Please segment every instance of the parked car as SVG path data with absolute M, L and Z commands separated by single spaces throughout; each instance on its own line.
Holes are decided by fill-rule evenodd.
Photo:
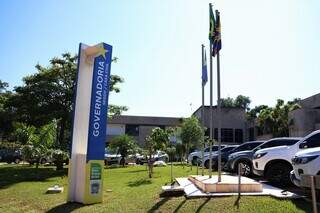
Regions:
M 105 151 L 105 165 L 120 164 L 121 156 L 120 154 L 115 154 L 110 151 L 106 148 Z
M 151 156 L 154 162 L 155 161 L 161 161 L 168 162 L 169 158 L 168 154 L 163 151 L 158 151 L 153 155 Z M 138 157 L 137 155 L 136 164 L 138 164 L 143 165 L 143 164 L 148 162 L 148 160 L 144 157 L 146 156 L 139 155 Z
M 225 147 L 221 149 L 221 161 L 223 165 L 225 163 L 227 159 L 229 154 L 232 153 L 233 150 L 239 146 L 236 145 L 233 145 L 229 146 L 225 146 Z M 213 169 L 217 169 L 218 165 L 218 155 L 219 157 L 218 151 L 217 151 L 213 153 L 212 158 L 212 167 Z M 203 162 L 204 160 L 204 167 L 208 169 L 209 169 L 210 159 L 210 154 L 206 154 L 204 157 Z M 200 164 L 202 163 L 201 159 L 200 161 L 199 160 Z
M 274 138 L 264 142 L 262 141 L 263 143 L 252 150 L 243 151 L 234 153 L 230 155 L 229 156 L 227 164 L 225 168 L 225 170 L 231 172 L 236 172 L 237 174 L 238 164 L 242 162 L 242 171 L 241 175 L 245 176 L 249 176 L 252 175 L 252 169 L 253 167 L 252 162 L 254 154 L 257 150 L 268 148 L 280 146 L 290 145 L 297 142 L 299 140 L 295 138 L 284 137 L 280 137 L 282 138 Z
M 41 157 L 39 161 L 40 164 L 44 164 L 48 163 L 51 164 L 53 163 L 53 159 L 49 156 L 44 156 L 46 157 Z M 26 160 L 29 164 L 33 165 L 37 163 L 37 159 L 35 158 L 30 159 Z
M 201 150 L 197 150 L 193 152 L 191 152 L 188 156 L 188 163 L 193 163 L 191 164 L 196 165 L 199 159 L 201 159 L 202 155 L 201 157 Z M 218 147 L 220 146 L 216 145 L 213 145 L 212 148 L 212 152 L 214 152 L 218 151 Z M 210 147 L 208 147 L 204 149 L 204 155 L 205 155 L 209 154 L 210 150 Z M 221 145 L 221 149 L 225 147 L 225 145 Z
M 17 164 L 22 160 L 22 157 L 21 150 L 7 149 L 1 149 L 0 152 L 0 162 L 4 162 L 11 163 L 13 162 Z
M 269 181 L 275 183 L 280 183 L 286 185 L 291 183 L 290 178 L 290 173 L 293 169 L 291 162 L 292 158 L 294 157 L 297 152 L 305 148 L 320 147 L 320 129 L 311 133 L 303 138 L 296 138 L 298 141 L 290 145 L 263 149 L 259 150 L 254 154 L 253 165 L 253 173 L 259 176 L 262 176 Z
M 308 175 L 320 175 L 320 147 L 315 147 L 317 148 L 311 148 L 297 152 L 293 159 L 292 160 L 293 169 L 290 174 L 290 178 L 293 183 L 297 186 L 301 187 L 301 175 L 305 174 Z
M 222 152 L 221 160 L 223 169 L 227 162 L 229 157 L 231 154 L 243 151 L 252 150 L 263 143 L 263 141 L 248 141 L 250 142 L 246 142 L 227 152 L 223 153 Z M 218 158 L 218 155 L 214 158 L 216 158 L 216 163 Z M 213 163 L 213 167 L 215 166 Z M 209 164 L 208 167 L 209 169 Z

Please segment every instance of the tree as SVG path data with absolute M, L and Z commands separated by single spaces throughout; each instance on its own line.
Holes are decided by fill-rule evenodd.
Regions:
M 253 120 L 257 118 L 260 113 L 263 109 L 267 109 L 269 107 L 266 105 L 260 105 L 256 106 L 247 112 L 247 117 L 249 120 Z
M 289 123 L 288 116 L 290 111 L 300 108 L 300 106 L 298 103 L 299 99 L 294 99 L 293 101 L 289 101 L 285 104 L 283 100 L 279 99 L 278 99 L 276 104 L 275 107 L 268 107 L 261 110 L 258 116 L 258 123 L 264 134 L 271 134 L 275 137 L 284 137 L 289 136 Z
M 250 98 L 246 96 L 240 95 L 238 95 L 235 100 L 234 103 L 236 108 L 237 107 L 242 108 L 246 110 L 247 112 L 250 109 L 249 106 L 251 102 Z
M 77 56 L 69 53 L 64 53 L 60 59 L 56 57 L 50 60 L 49 66 L 45 67 L 38 64 L 36 67 L 37 72 L 35 74 L 27 76 L 23 78 L 24 85 L 16 87 L 14 90 L 15 92 L 6 103 L 7 107 L 14 109 L 14 110 L 17 115 L 17 121 L 38 127 L 45 125 L 54 119 L 59 121 L 57 125 L 58 139 L 58 144 L 60 148 L 67 149 L 69 146 L 71 135 L 71 121 L 72 101 L 75 89 L 77 64 Z M 118 93 L 120 91 L 118 84 L 123 82 L 123 80 L 120 76 L 112 75 L 110 81 L 110 91 Z M 110 105 L 108 115 L 118 114 L 127 109 L 125 106 Z
M 0 80 L 0 132 L 2 136 L 2 138 L 8 138 L 13 130 L 13 123 L 16 117 L 14 112 L 11 108 L 6 106 L 8 99 L 10 99 L 12 95 L 12 92 L 7 90 L 7 89 L 9 85 L 8 83 Z
M 27 128 L 30 132 L 28 132 L 28 134 L 27 145 L 24 146 L 22 150 L 23 155 L 26 160 L 31 161 L 36 163 L 36 168 L 38 168 L 41 159 L 47 157 L 47 156 L 49 152 L 54 146 L 54 145 L 56 138 L 56 127 L 57 123 L 56 121 L 52 121 L 52 122 L 37 129 L 33 127 Z
M 15 136 L 16 141 L 23 145 L 25 145 L 30 141 L 30 137 L 35 133 L 36 129 L 34 126 L 29 126 L 24 123 L 16 122 L 18 123 L 14 123 L 15 130 L 13 134 L 14 138 Z
M 0 81 L 0 93 L 2 93 L 6 92 L 6 90 L 9 86 L 9 84 L 8 83 L 1 80 Z
M 152 178 L 153 168 L 153 159 L 152 155 L 154 155 L 157 150 L 165 150 L 167 146 L 169 143 L 169 138 L 172 133 L 172 131 L 171 129 L 167 130 L 162 129 L 158 127 L 154 128 L 153 128 L 150 135 L 146 137 L 146 142 L 145 146 L 147 150 L 149 156 L 148 158 L 149 178 Z
M 180 136 L 183 144 L 185 146 L 186 154 L 185 152 L 186 155 L 190 153 L 189 152 L 190 148 L 194 146 L 195 147 L 199 145 L 203 140 L 204 135 L 204 131 L 200 124 L 199 120 L 194 116 L 189 117 L 191 118 L 186 118 L 182 123 Z
M 177 143 L 175 146 L 177 155 L 179 156 L 181 163 L 182 164 L 183 159 L 186 153 L 186 152 L 184 144 L 180 143 Z
M 237 99 L 230 98 L 232 97 L 222 98 L 221 101 L 221 105 L 222 107 L 235 108 L 242 108 L 246 110 L 247 112 L 250 109 L 249 106 L 251 102 L 250 98 L 246 96 L 240 95 L 239 95 L 235 98 Z
M 135 153 L 135 151 L 137 147 L 137 145 L 133 138 L 125 134 L 126 135 L 115 136 L 117 137 L 112 138 L 109 145 L 110 149 L 116 151 L 118 155 L 119 153 L 121 156 L 120 164 L 124 167 L 125 165 L 125 157 L 129 156 L 128 155 L 128 154 Z
M 233 98 L 229 97 L 225 98 L 221 98 L 221 107 L 232 108 L 234 108 L 235 107 L 234 100 Z

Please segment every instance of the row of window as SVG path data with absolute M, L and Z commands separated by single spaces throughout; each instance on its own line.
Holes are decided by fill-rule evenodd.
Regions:
M 243 141 L 243 130 L 241 129 L 223 128 L 221 130 L 221 142 L 231 142 L 242 143 Z M 218 128 L 215 128 L 214 131 L 214 139 L 217 140 L 218 138 Z M 210 136 L 210 128 L 208 128 L 205 133 L 206 136 Z
M 243 141 L 243 130 L 241 129 L 235 129 L 235 130 L 231 128 L 222 128 L 221 131 L 221 140 L 222 142 L 226 142 L 233 143 L 231 142 L 242 143 Z M 139 136 L 139 125 L 131 124 L 127 124 L 125 128 L 125 133 L 131 136 Z M 217 140 L 218 138 L 218 130 L 216 127 L 214 130 L 214 139 Z M 208 128 L 205 133 L 206 137 L 210 135 L 210 128 Z M 166 127 L 164 126 L 159 126 L 159 127 L 164 129 Z M 142 126 L 146 126 L 148 125 L 144 125 Z
M 125 134 L 132 136 L 139 136 L 139 126 L 141 125 L 131 124 L 127 124 L 125 127 Z M 159 128 L 165 129 L 165 126 L 163 125 L 158 125 L 158 127 L 161 127 Z M 155 126 L 153 125 L 145 125 L 145 124 L 142 126 Z

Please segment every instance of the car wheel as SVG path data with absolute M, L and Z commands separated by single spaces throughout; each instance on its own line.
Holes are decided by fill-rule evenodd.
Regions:
M 40 163 L 43 164 L 44 164 L 48 161 L 45 159 L 41 159 Z
M 265 173 L 265 177 L 269 182 L 278 184 L 283 185 L 288 185 L 291 183 L 290 178 L 290 171 L 292 170 L 291 166 L 285 163 L 281 163 L 281 162 L 279 163 L 271 164 L 267 169 Z
M 198 157 L 194 156 L 196 157 L 193 157 L 192 161 L 192 165 L 197 165 L 198 161 Z
M 14 161 L 15 164 L 19 164 L 20 163 L 20 159 L 18 158 L 17 157 Z
M 240 163 L 242 164 L 241 172 L 240 175 L 243 176 L 247 177 L 251 175 L 252 173 L 252 168 L 250 164 L 251 163 L 245 162 L 247 161 L 243 161 L 241 162 L 239 162 L 236 167 L 236 171 L 238 174 L 238 167 Z

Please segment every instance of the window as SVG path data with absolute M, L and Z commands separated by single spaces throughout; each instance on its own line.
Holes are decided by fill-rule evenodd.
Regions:
M 222 128 L 221 131 L 221 142 L 233 142 L 233 129 Z M 218 140 L 218 128 L 215 128 L 214 131 L 214 139 L 217 140 Z
M 213 145 L 212 148 L 212 152 L 218 151 L 218 145 Z M 210 152 L 210 148 L 208 147 L 203 151 L 206 152 Z M 221 149 L 222 149 L 226 146 L 223 145 L 221 145 Z
M 226 147 L 222 149 L 221 152 L 228 152 L 234 149 L 236 147 Z
M 135 125 L 130 124 L 126 125 L 125 132 L 127 134 L 131 136 L 139 136 L 139 125 Z
M 248 150 L 252 150 L 263 143 L 264 142 L 256 142 L 254 143 L 249 143 L 249 145 Z
M 235 142 L 238 143 L 242 143 L 243 141 L 243 130 L 241 129 L 235 129 Z
M 244 151 L 248 149 L 248 144 L 244 144 L 242 145 L 241 145 L 234 150 L 235 152 Z
M 320 133 L 319 133 L 315 135 L 314 135 L 307 139 L 306 140 L 306 145 L 308 148 L 319 147 L 320 145 Z
M 210 128 L 207 128 L 205 132 L 205 136 L 208 136 L 209 138 L 210 134 Z
M 215 128 L 214 131 L 214 138 L 217 142 L 218 140 L 218 128 Z
M 249 141 L 253 141 L 255 139 L 254 128 L 252 127 L 250 128 L 249 129 Z
M 263 142 L 259 142 L 255 143 L 246 143 L 241 145 L 235 149 L 235 152 L 250 150 L 254 149 L 256 147 L 262 143 Z
M 263 144 L 259 147 L 259 149 L 268 148 L 279 146 L 290 146 L 298 142 L 300 140 L 294 139 L 283 139 L 279 140 L 275 140 L 269 141 Z
M 221 141 L 224 142 L 233 142 L 233 129 L 221 129 Z
M 212 151 L 218 151 L 218 146 L 213 146 L 212 149 Z

